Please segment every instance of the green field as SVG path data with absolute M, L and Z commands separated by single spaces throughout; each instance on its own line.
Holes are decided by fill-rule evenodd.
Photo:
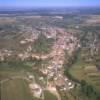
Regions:
M 44 54 L 47 53 L 45 54 L 49 53 L 54 42 L 54 39 L 53 38 L 49 38 L 49 40 L 44 34 L 40 34 L 38 37 L 37 41 L 36 39 L 33 45 L 33 51 L 37 52 L 36 53 Z
M 28 85 L 26 81 L 21 79 L 13 79 L 15 80 L 10 80 L 1 84 L 1 100 L 38 100 L 34 98 L 33 98 L 31 93 L 30 92 L 29 87 L 28 89 Z
M 57 100 L 57 97 L 52 94 L 48 91 L 44 91 L 44 98 L 45 96 L 44 100 Z
M 93 86 L 96 90 L 100 92 L 100 80 L 99 82 L 100 78 L 100 73 L 97 69 L 96 66 L 91 64 L 85 63 L 81 60 L 80 61 L 80 57 L 75 64 L 69 69 L 69 73 L 76 79 L 81 80 L 79 81 L 84 80 L 88 83 L 92 85 L 93 85 Z

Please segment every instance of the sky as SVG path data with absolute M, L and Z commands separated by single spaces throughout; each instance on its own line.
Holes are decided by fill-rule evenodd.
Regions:
M 9 7 L 7 8 L 12 7 L 12 8 L 15 7 L 25 7 L 23 8 L 34 7 L 32 8 L 37 7 L 72 7 L 87 6 L 100 6 L 100 0 L 0 0 L 0 8 L 5 8 Z

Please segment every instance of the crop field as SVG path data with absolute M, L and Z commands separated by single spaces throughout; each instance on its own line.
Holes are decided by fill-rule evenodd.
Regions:
M 85 63 L 79 60 L 70 68 L 70 70 L 69 71 L 72 76 L 77 79 L 81 81 L 81 80 L 85 80 L 86 81 L 93 86 L 94 86 L 94 88 L 100 92 L 100 73 L 98 69 L 97 69 L 95 65 Z
M 29 89 L 25 80 L 17 79 L 13 79 L 15 80 L 10 80 L 7 82 L 2 83 L 1 86 L 1 100 L 33 100 L 32 95 L 28 89 Z

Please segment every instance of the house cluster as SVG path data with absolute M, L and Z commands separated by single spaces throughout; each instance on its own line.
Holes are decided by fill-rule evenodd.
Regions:
M 35 34 L 35 33 L 30 36 L 32 37 L 26 38 L 20 41 L 20 45 L 21 43 L 22 45 L 28 43 L 33 43 L 35 40 L 36 39 L 38 38 L 38 34 Z
M 40 85 L 38 85 L 35 81 L 35 79 L 33 75 L 29 75 L 28 77 L 30 81 L 29 88 L 30 88 L 33 95 L 34 96 L 38 98 L 41 98 L 43 91 L 43 90 Z
M 77 38 L 74 38 L 74 36 L 72 34 L 68 33 L 61 29 L 58 29 L 56 30 L 58 34 L 55 35 L 57 35 L 56 38 L 57 38 L 55 42 L 49 55 L 49 57 L 52 57 L 52 60 L 50 64 L 46 67 L 42 69 L 39 70 L 44 74 L 47 75 L 47 82 L 48 84 L 46 85 L 52 88 L 57 86 L 61 87 L 61 90 L 66 90 L 74 88 L 74 83 L 70 81 L 64 76 L 64 70 L 63 65 L 65 57 L 64 54 L 65 56 L 65 50 L 67 50 L 69 55 L 71 55 L 78 43 L 78 42 Z M 52 83 L 51 81 L 52 78 Z
M 46 84 L 47 89 L 48 87 L 52 89 L 56 89 L 56 87 L 60 87 L 60 90 L 63 91 L 69 90 L 73 88 L 74 88 L 74 83 L 69 80 L 64 74 L 64 70 L 63 66 L 65 58 L 65 50 L 67 51 L 70 56 L 78 45 L 78 39 L 71 34 L 72 33 L 67 33 L 64 29 L 56 28 L 48 28 L 44 29 L 43 27 L 42 31 L 44 31 L 44 34 L 49 38 L 53 38 L 55 39 L 54 46 L 53 44 L 52 49 L 50 53 L 48 54 L 43 55 L 35 54 L 34 54 L 30 51 L 32 51 L 32 47 L 31 44 L 29 44 L 25 51 L 22 52 L 24 53 L 18 53 L 17 56 L 19 58 L 23 61 L 24 60 L 27 58 L 31 57 L 33 58 L 45 60 L 49 58 L 53 58 L 50 61 L 49 65 L 48 65 L 45 67 L 43 67 L 39 68 L 39 72 L 40 71 L 47 77 Z M 36 82 L 31 82 L 29 85 L 30 88 L 32 93 L 37 97 L 41 97 L 41 96 L 43 92 L 43 91 L 40 85 L 36 84 Z M 25 38 L 25 39 L 20 41 L 21 46 L 22 45 L 27 43 L 33 43 L 34 41 L 38 36 L 33 34 L 30 38 Z M 8 50 L 2 50 L 4 51 L 0 51 L 0 60 L 3 61 L 5 56 L 5 55 L 9 57 L 11 54 L 12 56 L 12 51 Z M 33 80 L 33 76 L 29 76 L 29 79 L 32 80 Z M 40 79 L 40 80 L 43 79 L 42 75 Z
M 57 34 L 56 28 L 48 26 L 44 27 L 41 27 L 41 29 L 38 29 L 48 38 L 56 38 L 56 34 Z
M 29 86 L 33 95 L 34 96 L 40 98 L 42 94 L 42 90 L 40 86 L 39 85 L 35 83 L 31 83 L 30 85 L 29 83 Z
M 74 88 L 74 83 L 67 78 L 64 74 L 64 70 L 63 65 L 65 57 L 64 54 L 65 56 L 65 50 L 67 50 L 69 54 L 70 55 L 77 46 L 78 42 L 77 38 L 72 35 L 73 34 L 68 33 L 61 29 L 56 29 L 56 40 L 53 46 L 52 45 L 52 49 L 50 53 L 45 55 L 33 54 L 29 55 L 33 58 L 45 60 L 45 59 L 52 58 L 50 62 L 50 64 L 45 67 L 42 67 L 38 70 L 40 71 L 45 75 L 47 76 L 46 85 L 45 84 L 46 88 L 49 88 L 49 90 L 53 90 L 52 89 L 56 91 L 57 91 L 56 87 L 59 87 L 61 91 L 64 91 L 69 90 L 73 88 Z M 40 97 L 43 92 L 41 87 L 37 84 L 35 83 L 31 83 L 30 86 L 31 89 L 33 94 L 38 97 Z M 39 80 L 43 80 L 43 79 L 42 75 L 40 79 L 39 77 Z M 25 57 L 25 54 L 24 55 Z
M 38 78 L 41 83 L 43 83 L 43 86 L 42 86 L 36 82 L 35 81 L 35 77 L 32 75 L 28 75 L 29 85 L 30 90 L 33 95 L 34 96 L 40 99 L 41 98 L 42 100 L 43 94 L 45 89 L 50 90 L 50 91 L 58 93 L 57 88 L 58 86 L 61 92 L 62 91 L 66 91 L 74 88 L 75 85 L 74 82 L 70 81 L 64 74 L 64 70 L 63 66 L 65 58 L 65 49 L 68 52 L 69 56 L 72 54 L 75 49 L 75 48 L 79 46 L 78 41 L 79 40 L 70 33 L 67 33 L 64 29 L 48 27 L 44 28 L 40 29 L 42 30 L 37 30 L 43 32 L 47 38 L 51 38 L 55 39 L 55 41 L 51 49 L 52 49 L 50 53 L 46 54 L 37 54 L 32 53 L 32 44 L 38 37 L 37 31 L 34 30 L 32 35 L 30 37 L 26 37 L 26 38 L 20 41 L 19 42 L 21 46 L 27 45 L 27 47 L 24 51 L 20 52 L 17 53 L 17 57 L 23 61 L 28 58 L 30 57 L 35 58 L 38 60 L 42 59 L 43 60 L 48 60 L 46 59 L 50 58 L 50 62 L 45 67 L 43 64 L 43 67 L 39 68 L 39 71 L 42 72 L 42 75 L 39 77 Z M 0 61 L 4 61 L 5 59 L 6 58 L 11 56 L 15 53 L 10 50 L 5 49 L 0 51 Z M 43 77 L 46 76 L 46 79 Z
M 0 51 L 0 61 L 3 61 L 9 57 L 12 56 L 13 52 L 13 51 L 5 49 L 1 50 Z

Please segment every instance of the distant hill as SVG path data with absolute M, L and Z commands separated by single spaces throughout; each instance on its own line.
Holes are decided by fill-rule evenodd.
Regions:
M 23 9 L 15 8 L 17 9 L 8 9 L 4 8 L 6 9 L 1 8 L 0 11 L 0 15 L 4 14 L 17 15 L 25 15 L 23 14 L 28 15 L 32 15 L 30 14 L 35 15 L 43 15 L 41 16 L 45 15 L 44 16 L 50 15 L 48 16 L 53 15 L 59 15 L 74 14 L 96 14 L 96 15 L 100 14 L 100 7 L 87 7 L 85 8 L 81 7 L 83 8 L 79 7 L 81 8 L 77 7 L 79 8 L 71 7 L 73 8 L 69 7 L 71 8 L 37 8 Z

